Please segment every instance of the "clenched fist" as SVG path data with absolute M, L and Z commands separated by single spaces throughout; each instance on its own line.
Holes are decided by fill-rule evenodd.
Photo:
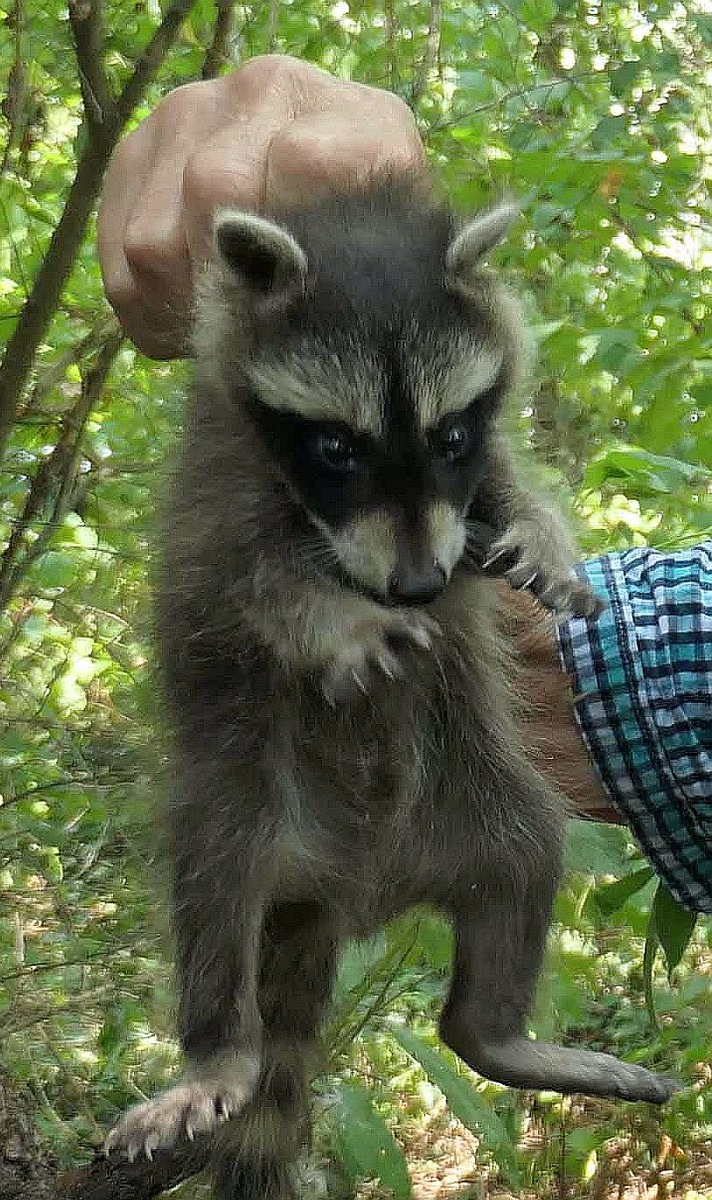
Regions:
M 273 55 L 253 59 L 220 79 L 186 85 L 169 94 L 147 119 L 119 145 L 109 165 L 99 216 L 99 251 L 106 293 L 126 332 L 141 350 L 155 358 L 170 358 L 186 353 L 194 277 L 211 252 L 211 220 L 216 207 L 228 204 L 257 211 L 314 196 L 337 183 L 359 182 L 372 172 L 385 169 L 415 171 L 423 168 L 424 152 L 411 111 L 391 93 L 334 78 L 319 69 L 290 57 Z

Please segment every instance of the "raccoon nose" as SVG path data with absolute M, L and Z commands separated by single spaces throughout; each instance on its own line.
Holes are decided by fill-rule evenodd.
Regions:
M 447 581 L 445 572 L 438 562 L 433 562 L 431 566 L 421 569 L 401 567 L 391 574 L 388 585 L 388 599 L 395 603 L 409 605 L 423 605 L 434 599 L 443 589 Z

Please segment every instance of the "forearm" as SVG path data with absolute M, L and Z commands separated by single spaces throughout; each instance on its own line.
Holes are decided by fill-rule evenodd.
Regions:
M 529 593 L 515 591 L 503 584 L 500 588 L 500 610 L 502 625 L 512 640 L 515 651 L 516 693 L 522 702 L 522 721 L 527 747 L 537 766 L 570 801 L 576 814 L 616 823 L 621 821 L 599 779 L 581 734 L 575 711 L 575 698 L 571 678 L 562 670 L 553 619 Z
M 607 795 L 674 896 L 692 911 L 712 912 L 712 542 L 683 551 L 664 553 L 645 548 L 610 554 L 585 562 L 579 569 L 606 606 L 596 622 L 567 617 L 558 626 L 559 655 L 553 630 L 531 599 L 502 592 L 502 620 L 511 627 L 518 656 L 517 689 L 529 704 L 524 714 L 525 735 L 538 764 L 571 799 L 577 811 L 602 816 Z

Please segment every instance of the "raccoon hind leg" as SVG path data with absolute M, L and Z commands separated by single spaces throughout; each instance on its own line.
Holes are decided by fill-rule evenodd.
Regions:
M 663 1103 L 677 1088 L 676 1082 L 611 1055 L 533 1041 L 526 1036 L 525 1025 L 541 965 L 557 878 L 558 838 L 554 831 L 548 835 L 540 822 L 542 808 L 534 792 L 521 815 L 534 814 L 528 836 L 520 842 L 518 854 L 511 846 L 512 862 L 492 863 L 475 888 L 461 889 L 451 908 L 456 934 L 455 960 L 451 989 L 441 1017 L 440 1030 L 443 1040 L 473 1069 L 496 1082 L 517 1088 L 540 1089 Z
M 263 931 L 258 996 L 263 1031 L 262 1068 L 255 1092 L 242 1113 L 222 1129 L 213 1167 L 216 1200 L 292 1200 L 296 1193 L 295 1164 L 308 1136 L 308 1071 L 320 1024 L 331 993 L 337 953 L 337 939 L 324 909 L 318 903 L 309 902 L 275 905 L 267 914 Z

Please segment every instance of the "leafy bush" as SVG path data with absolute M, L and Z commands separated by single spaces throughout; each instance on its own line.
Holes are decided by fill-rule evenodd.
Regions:
M 0 719 L 3 723 L 0 831 L 0 1019 L 3 1063 L 33 1088 L 43 1129 L 66 1160 L 80 1159 L 126 1103 L 158 1086 L 174 1067 L 168 937 L 155 907 L 164 876 L 152 831 L 163 756 L 151 662 L 149 578 L 162 465 L 180 424 L 184 369 L 149 363 L 124 343 L 102 297 L 91 226 L 67 253 L 69 276 L 56 276 L 44 327 L 36 321 L 39 271 L 55 264 L 61 212 L 77 213 L 73 180 L 101 150 L 72 48 L 73 5 L 24 6 L 15 0 L 1 13 L 0 72 L 7 85 L 2 114 L 0 285 L 0 440 L 4 454 L 0 514 Z M 273 49 L 290 51 L 340 75 L 394 88 L 414 107 L 435 172 L 461 209 L 472 209 L 505 189 L 522 198 L 523 216 L 500 260 L 525 298 L 540 349 L 536 388 L 516 413 L 523 436 L 574 490 L 588 551 L 635 544 L 678 545 L 703 538 L 712 528 L 712 373 L 709 78 L 712 67 L 712 19 L 703 0 L 614 3 L 607 0 L 496 0 L 486 5 L 396 0 L 380 5 L 312 0 L 235 7 L 230 38 L 208 3 L 159 5 L 111 0 L 105 14 L 103 62 L 109 86 L 124 97 L 160 21 L 173 38 L 121 119 L 138 120 L 170 88 L 214 64 Z M 601 1166 L 609 1138 L 621 1129 L 652 1164 L 664 1137 L 690 1153 L 712 1135 L 709 1075 L 709 933 L 698 929 L 682 962 L 677 962 L 692 925 L 653 884 L 624 832 L 575 830 L 571 874 L 559 900 L 550 971 L 534 1026 L 675 1068 L 692 1085 L 658 1118 L 601 1104 L 578 1108 L 556 1097 L 517 1097 L 473 1076 L 434 1042 L 433 1022 L 449 960 L 449 931 L 428 913 L 409 917 L 343 959 L 329 1036 L 332 1064 L 318 1087 L 323 1097 L 322 1133 L 352 1181 L 375 1175 L 399 1199 L 410 1191 L 401 1151 L 390 1130 L 424 1118 L 439 1092 L 478 1139 L 480 1156 L 515 1187 L 583 1186 Z M 83 205 L 88 217 L 102 170 L 98 159 Z M 653 949 L 658 939 L 677 981 L 671 986 Z

